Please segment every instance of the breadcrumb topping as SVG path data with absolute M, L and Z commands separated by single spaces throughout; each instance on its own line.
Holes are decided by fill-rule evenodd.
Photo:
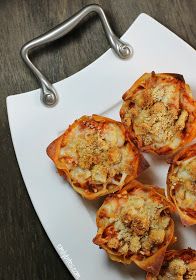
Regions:
M 117 123 L 100 122 L 96 121 L 89 117 L 81 122 L 65 135 L 60 152 L 60 160 L 69 171 L 73 181 L 78 183 L 85 188 L 88 185 L 92 186 L 88 190 L 94 192 L 98 192 L 100 188 L 107 187 L 107 184 L 113 184 L 118 185 L 123 183 L 121 179 L 125 180 L 126 176 L 132 172 L 133 162 L 135 156 L 130 143 L 126 142 L 125 133 Z
M 165 209 L 166 208 L 163 204 L 152 199 L 148 194 L 148 193 L 142 190 L 139 190 L 130 195 L 123 195 L 123 198 L 127 200 L 123 202 L 123 206 L 120 208 L 119 213 L 116 218 L 112 219 L 112 217 L 108 222 L 113 225 L 114 231 L 111 240 L 108 236 L 108 240 L 107 246 L 111 249 L 115 249 L 115 253 L 116 251 L 126 256 L 137 254 L 141 256 L 150 256 L 157 251 L 160 245 L 164 243 L 167 234 L 167 230 L 171 220 L 170 216 Z M 107 238 L 107 226 L 105 234 L 106 234 L 106 240 Z
M 175 196 L 176 202 L 179 207 L 184 210 L 194 210 L 196 215 L 196 156 L 195 156 L 185 160 L 179 161 L 172 174 L 169 175 L 169 180 L 173 190 L 174 193 L 175 191 Z
M 173 258 L 172 260 L 165 262 L 160 272 L 160 275 L 156 277 L 152 277 L 152 280 L 195 280 L 196 278 L 196 264 L 194 260 L 192 263 L 192 264 L 183 260 L 184 259 L 178 258 Z
M 135 104 L 134 108 L 131 108 L 129 113 L 131 118 L 133 122 L 133 127 L 137 137 L 141 138 L 141 139 L 145 146 L 150 145 L 156 143 L 159 147 L 172 140 L 176 133 L 182 130 L 185 126 L 186 121 L 188 116 L 187 112 L 179 109 L 179 85 L 171 85 L 166 81 L 162 78 L 158 78 L 154 83 L 153 87 L 149 88 L 148 83 L 145 84 L 145 89 L 138 96 L 136 95 L 131 102 L 135 101 L 134 102 Z M 141 103 L 140 98 L 144 101 Z M 131 114 L 133 110 L 134 114 Z
M 168 147 L 175 150 L 180 144 L 184 134 L 183 134 L 187 124 L 191 120 L 192 116 L 189 117 L 188 106 L 182 106 L 183 94 L 186 93 L 186 86 L 184 81 L 175 78 L 175 76 L 169 75 L 152 73 L 149 77 L 145 79 L 136 87 L 126 92 L 126 97 L 120 112 L 122 120 L 132 131 L 133 137 L 140 147 L 153 147 L 153 149 L 160 149 L 164 147 Z M 190 105 L 191 111 L 196 112 L 196 108 Z

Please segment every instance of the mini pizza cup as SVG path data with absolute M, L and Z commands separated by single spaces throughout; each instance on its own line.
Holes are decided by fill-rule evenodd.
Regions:
M 155 276 L 154 277 L 151 273 L 147 273 L 146 280 L 181 280 L 185 279 L 190 280 L 195 280 L 196 278 L 196 250 L 194 250 L 190 248 L 186 249 L 178 250 L 171 250 L 166 252 L 163 264 L 159 273 L 159 275 Z
M 172 153 L 192 141 L 196 135 L 196 102 L 192 97 L 191 91 L 189 85 L 186 84 L 182 75 L 178 74 L 171 74 L 165 73 L 157 74 L 153 73 L 146 73 L 139 78 L 127 92 L 123 96 L 123 104 L 120 111 L 121 120 L 127 127 L 131 138 L 142 151 L 164 155 Z
M 118 192 L 107 197 L 97 213 L 97 225 L 98 229 L 97 234 L 93 240 L 94 243 L 104 249 L 112 260 L 125 264 L 129 264 L 133 262 L 142 269 L 155 275 L 159 273 L 164 257 L 166 251 L 168 246 L 175 241 L 174 232 L 174 223 L 171 217 L 171 212 L 175 210 L 173 204 L 168 201 L 164 195 L 163 190 L 157 187 L 149 185 L 144 185 L 134 180 Z
M 182 222 L 184 226 L 196 225 L 196 144 L 191 145 L 185 148 L 175 155 L 171 162 L 167 177 L 167 196 L 175 205 Z
M 63 175 L 73 188 L 77 192 L 83 197 L 87 199 L 92 200 L 117 191 L 121 189 L 124 185 L 138 176 L 142 170 L 146 169 L 148 165 L 144 158 L 140 153 L 136 146 L 130 141 L 128 134 L 123 124 L 114 120 L 104 117 L 96 115 L 84 116 L 74 122 L 61 136 L 56 139 L 48 146 L 47 151 L 48 156 L 52 159 L 60 175 Z

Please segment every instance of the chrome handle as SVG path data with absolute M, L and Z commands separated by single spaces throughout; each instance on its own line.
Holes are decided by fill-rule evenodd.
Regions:
M 42 35 L 30 41 L 23 46 L 21 50 L 21 55 L 24 61 L 40 82 L 42 88 L 42 92 L 41 99 L 44 104 L 50 107 L 55 105 L 57 103 L 58 97 L 57 93 L 53 85 L 49 81 L 31 61 L 29 58 L 29 51 L 35 48 L 40 46 L 54 41 L 64 36 L 78 25 L 82 19 L 88 15 L 89 13 L 94 12 L 98 14 L 101 20 L 107 38 L 112 48 L 115 52 L 120 58 L 125 59 L 131 56 L 132 52 L 132 48 L 127 44 L 118 38 L 113 32 L 111 28 L 104 12 L 102 8 L 98 5 L 93 4 L 85 7 L 68 19 L 54 28 Z

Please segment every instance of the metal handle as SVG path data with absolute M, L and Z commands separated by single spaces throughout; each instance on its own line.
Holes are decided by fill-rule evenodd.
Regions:
M 92 12 L 96 12 L 99 16 L 101 20 L 102 24 L 111 47 L 120 58 L 125 59 L 129 57 L 132 53 L 132 48 L 127 44 L 119 39 L 113 32 L 111 28 L 104 12 L 102 8 L 98 5 L 89 5 L 82 9 L 70 18 L 46 33 L 30 41 L 23 46 L 21 50 L 21 55 L 23 59 L 27 65 L 38 79 L 41 85 L 42 89 L 42 94 L 41 99 L 44 104 L 50 107 L 55 105 L 57 103 L 58 97 L 56 90 L 53 86 L 48 80 L 32 62 L 29 58 L 29 51 L 44 44 L 49 43 L 58 39 L 64 36 L 78 25 L 82 19 Z

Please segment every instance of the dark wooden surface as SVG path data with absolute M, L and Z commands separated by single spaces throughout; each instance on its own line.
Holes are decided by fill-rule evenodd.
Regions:
M 37 88 L 38 84 L 20 58 L 19 51 L 22 45 L 27 41 L 51 28 L 65 19 L 87 4 L 93 1 L 82 0 L 0 0 L 0 280 L 50 280 L 73 279 L 53 248 L 44 231 L 32 206 L 18 168 L 10 136 L 6 111 L 6 96 L 16 93 L 24 92 Z M 99 21 L 96 17 L 90 17 L 89 21 L 85 21 L 84 25 L 71 34 L 55 43 L 51 46 L 34 53 L 34 60 L 40 67 L 53 83 L 78 71 L 92 62 L 109 48 Z M 119 36 L 123 34 L 129 26 L 141 12 L 145 12 L 158 20 L 169 28 L 195 48 L 196 48 L 196 0 L 102 0 L 93 2 L 100 3 L 105 10 L 114 29 Z

